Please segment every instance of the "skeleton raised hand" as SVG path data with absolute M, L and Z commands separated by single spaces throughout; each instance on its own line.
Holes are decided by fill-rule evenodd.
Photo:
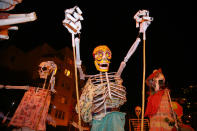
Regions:
M 75 34 L 80 33 L 81 28 L 81 24 L 80 20 L 83 20 L 82 13 L 80 9 L 78 8 L 80 7 L 75 6 L 75 7 L 68 9 L 65 10 L 65 19 L 63 21 L 63 25 L 67 28 L 70 33 Z
M 148 27 L 151 23 L 152 20 L 153 22 L 153 18 L 149 16 L 149 11 L 147 10 L 140 10 L 134 15 L 134 19 L 136 20 L 136 26 L 137 28 L 140 27 L 139 33 L 143 33 L 143 37 L 144 41 L 146 38 L 145 37 L 145 33 Z
M 153 18 L 149 16 L 149 11 L 145 10 L 140 10 L 134 15 L 134 19 L 136 20 L 136 27 L 138 28 L 140 25 L 140 31 L 138 31 L 142 33 L 145 32 L 148 26 L 150 25 L 151 21 L 153 21 Z
M 81 79 L 85 79 L 85 74 L 84 74 L 82 69 L 81 66 L 80 54 L 79 49 L 80 40 L 77 36 L 75 39 L 75 35 L 78 34 L 80 34 L 80 31 L 82 27 L 81 26 L 81 20 L 83 20 L 82 13 L 82 12 L 79 7 L 75 6 L 75 7 L 68 9 L 65 10 L 65 19 L 63 20 L 63 24 L 68 30 L 70 34 L 71 32 L 72 36 L 72 46 L 75 48 L 76 52 L 76 64 L 78 69 L 80 73 L 80 77 Z
M 149 16 L 149 11 L 145 10 L 140 10 L 134 15 L 134 19 L 136 20 L 136 26 L 137 28 L 140 27 L 139 33 L 143 33 L 143 38 L 145 41 L 145 33 L 147 29 L 151 22 L 152 20 L 153 22 L 153 18 Z M 134 43 L 131 47 L 126 56 L 124 59 L 124 61 L 122 61 L 118 71 L 117 74 L 117 75 L 121 75 L 122 72 L 126 65 L 126 63 L 128 60 L 132 55 L 135 51 L 141 40 L 139 37 L 141 36 L 139 35 Z

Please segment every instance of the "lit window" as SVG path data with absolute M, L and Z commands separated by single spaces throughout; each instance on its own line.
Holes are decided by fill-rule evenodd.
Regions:
M 70 76 L 70 70 L 66 69 L 65 69 L 64 73 L 66 76 Z

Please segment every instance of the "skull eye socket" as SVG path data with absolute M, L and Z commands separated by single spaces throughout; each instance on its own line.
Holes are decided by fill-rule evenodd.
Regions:
M 96 60 L 101 61 L 103 56 L 103 52 L 102 51 L 98 51 L 96 54 L 96 58 L 95 56 Z
M 47 70 L 47 67 L 42 67 L 42 70 L 45 71 Z
M 112 59 L 111 58 L 111 52 L 107 51 L 105 54 L 108 60 Z

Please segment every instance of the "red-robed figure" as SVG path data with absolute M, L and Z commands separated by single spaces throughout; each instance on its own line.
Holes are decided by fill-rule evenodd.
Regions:
M 148 115 L 150 122 L 150 126 L 149 131 L 194 131 L 194 129 L 189 125 L 184 124 L 181 119 L 181 118 L 183 115 L 183 107 L 176 102 L 172 101 L 171 100 L 169 93 L 169 89 L 166 88 L 165 83 L 165 78 L 163 74 L 161 69 L 157 69 L 159 70 L 154 70 L 152 74 L 146 79 L 146 83 L 147 85 L 150 89 L 150 96 L 148 97 L 148 101 L 145 113 L 145 117 L 147 117 Z
M 171 131 L 173 128 L 175 119 L 174 119 L 173 115 L 171 102 L 169 94 L 169 89 L 165 88 L 165 78 L 163 74 L 161 69 L 157 69 L 159 70 L 154 70 L 152 74 L 146 79 L 146 83 L 150 88 L 150 96 L 148 97 L 148 101 L 145 113 L 145 116 L 148 116 L 150 120 L 150 131 Z

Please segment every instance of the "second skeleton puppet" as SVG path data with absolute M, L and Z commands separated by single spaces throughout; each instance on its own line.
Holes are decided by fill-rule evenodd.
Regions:
M 177 124 L 176 117 L 173 110 L 171 100 L 169 93 L 169 89 L 166 88 L 165 83 L 165 78 L 163 74 L 161 69 L 157 69 L 159 70 L 154 70 L 152 74 L 146 79 L 146 83 L 151 89 L 151 94 L 148 98 L 148 101 L 146 109 L 145 116 L 148 116 L 150 120 L 150 131 L 160 130 L 171 131 L 175 126 L 178 130 Z
M 80 78 L 83 79 L 88 78 L 86 83 L 82 90 L 82 94 L 81 94 L 79 102 L 80 108 L 80 113 L 82 118 L 84 122 L 90 122 L 92 126 L 91 130 L 94 131 L 124 131 L 125 117 L 125 113 L 119 112 L 119 108 L 126 102 L 126 88 L 122 84 L 123 80 L 121 78 L 121 74 L 126 65 L 126 63 L 135 51 L 139 44 L 141 40 L 138 36 L 136 40 L 131 47 L 123 61 L 121 63 L 119 68 L 117 72 L 108 72 L 109 68 L 110 61 L 112 57 L 112 53 L 109 48 L 105 45 L 101 45 L 96 47 L 93 52 L 94 62 L 95 66 L 99 73 L 95 75 L 88 75 L 84 74 L 81 67 L 81 63 L 79 51 L 79 38 L 75 37 L 77 38 L 73 38 L 73 45 L 76 46 L 76 63 L 80 74 Z M 65 11 L 65 19 L 63 22 L 64 25 L 72 35 L 80 33 L 81 25 L 80 20 L 84 20 L 81 15 L 82 13 L 78 7 L 74 7 Z M 145 32 L 145 31 L 150 23 L 149 21 L 144 21 L 145 24 L 140 24 L 140 33 Z M 76 109 L 78 111 L 77 106 Z
M 14 131 L 19 131 L 17 130 L 24 131 L 45 131 L 46 129 L 46 123 L 47 119 L 50 123 L 56 123 L 48 116 L 48 111 L 51 99 L 51 92 L 55 93 L 56 92 L 54 88 L 55 82 L 55 76 L 57 68 L 57 65 L 52 61 L 44 61 L 46 62 L 41 62 L 39 66 L 40 67 L 39 72 L 40 77 L 41 79 L 45 79 L 45 84 L 44 82 L 43 88 L 30 87 L 25 93 L 21 101 L 12 118 L 9 124 L 13 126 L 17 127 L 19 128 Z M 49 77 L 50 79 L 50 80 L 48 84 L 48 87 L 46 87 L 46 82 Z

